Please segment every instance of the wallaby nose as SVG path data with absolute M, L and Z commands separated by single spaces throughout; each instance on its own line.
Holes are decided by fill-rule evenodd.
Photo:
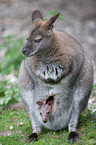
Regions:
M 22 53 L 25 54 L 27 50 L 27 48 L 25 46 L 22 50 Z

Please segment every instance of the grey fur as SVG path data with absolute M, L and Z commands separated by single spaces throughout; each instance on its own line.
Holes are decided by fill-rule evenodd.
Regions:
M 53 130 L 59 130 L 67 127 L 68 125 L 69 132 L 76 132 L 76 129 L 78 122 L 79 117 L 81 112 L 86 108 L 91 91 L 93 82 L 93 68 L 90 59 L 79 44 L 71 37 L 64 32 L 56 31 L 52 30 L 52 28 L 48 29 L 48 22 L 43 22 L 41 18 L 34 20 L 34 25 L 32 32 L 31 32 L 26 45 L 26 51 L 24 55 L 29 57 L 22 61 L 20 69 L 19 80 L 19 84 L 21 96 L 30 117 L 32 126 L 32 133 L 37 133 L 38 135 L 41 131 L 41 125 L 43 125 L 47 128 Z M 56 99 L 55 99 L 52 113 L 47 123 L 43 123 L 42 118 L 40 115 L 40 110 L 36 102 L 43 100 L 49 96 L 53 96 L 51 95 L 56 95 Z M 42 39 L 40 43 L 34 44 L 33 40 L 38 34 Z

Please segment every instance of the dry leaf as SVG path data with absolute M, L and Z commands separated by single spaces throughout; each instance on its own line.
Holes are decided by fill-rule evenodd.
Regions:
M 14 127 L 12 126 L 10 126 L 11 131 Z

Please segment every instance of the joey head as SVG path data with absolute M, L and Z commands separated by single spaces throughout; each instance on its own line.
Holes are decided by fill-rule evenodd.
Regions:
M 48 123 L 47 122 L 52 112 L 54 100 L 54 98 L 55 97 L 51 96 L 50 97 L 45 100 L 46 101 L 40 101 L 36 103 L 40 106 L 40 114 L 42 118 L 42 120 L 44 123 Z
M 71 143 L 78 139 L 77 128 L 79 117 L 81 113 L 87 106 L 89 97 L 92 89 L 93 81 L 93 69 L 92 64 L 90 58 L 86 53 L 81 46 L 77 41 L 67 34 L 63 32 L 55 30 L 53 26 L 58 17 L 59 17 L 60 13 L 58 13 L 46 21 L 43 21 L 43 17 L 40 11 L 38 9 L 32 13 L 32 22 L 33 26 L 31 32 L 27 38 L 27 42 L 22 50 L 23 55 L 27 58 L 22 61 L 20 68 L 19 79 L 19 84 L 20 92 L 23 102 L 30 117 L 31 121 L 32 129 L 32 133 L 29 137 L 29 141 L 36 140 L 38 139 L 38 135 L 41 133 L 42 125 L 51 130 L 60 130 L 68 126 L 69 134 L 68 138 Z M 46 101 L 39 101 L 44 100 Z

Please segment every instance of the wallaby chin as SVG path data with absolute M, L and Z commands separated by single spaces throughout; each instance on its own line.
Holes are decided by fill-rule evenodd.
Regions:
M 33 53 L 27 54 L 28 53 L 24 54 L 23 52 L 23 56 L 28 57 L 34 56 L 35 55 L 39 53 L 34 52 Z
M 53 31 L 53 26 L 58 17 L 59 17 L 60 13 L 53 16 L 48 20 L 44 22 L 43 20 L 43 16 L 39 10 L 33 11 L 32 18 L 33 28 L 28 38 L 25 46 L 22 51 L 23 55 L 27 57 L 21 64 L 19 76 L 19 81 L 20 93 L 25 106 L 27 111 L 30 116 L 32 127 L 32 133 L 29 137 L 29 141 L 38 140 L 38 135 L 41 131 L 41 126 L 44 125 L 47 129 L 56 130 L 60 130 L 68 126 L 69 134 L 68 138 L 72 144 L 76 140 L 78 140 L 77 128 L 79 117 L 81 113 L 87 105 L 90 94 L 92 89 L 93 81 L 93 68 L 90 59 L 82 48 L 77 41 L 65 33 L 58 31 Z

